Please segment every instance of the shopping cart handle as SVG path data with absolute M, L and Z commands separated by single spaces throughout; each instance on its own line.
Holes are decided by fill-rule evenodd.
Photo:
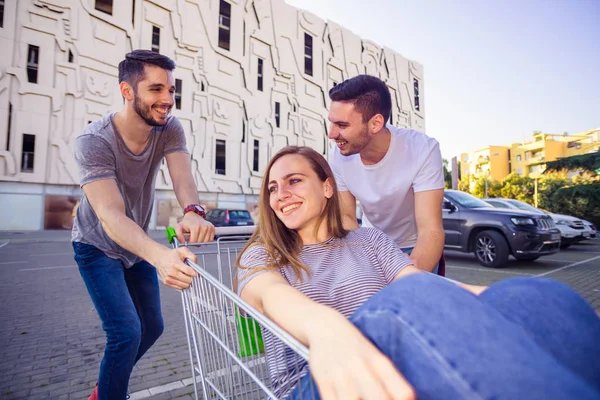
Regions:
M 166 230 L 166 234 L 168 241 L 169 244 L 173 244 L 174 239 L 178 236 L 177 235 L 176 232 L 174 228 L 170 226 L 168 226 Z
M 251 235 L 254 233 L 256 226 L 252 225 L 246 226 L 235 226 L 219 227 L 215 227 L 215 236 L 228 235 L 240 236 Z M 166 230 L 166 234 L 169 244 L 173 244 L 176 239 L 177 241 L 177 236 L 176 232 L 174 228 L 169 225 Z

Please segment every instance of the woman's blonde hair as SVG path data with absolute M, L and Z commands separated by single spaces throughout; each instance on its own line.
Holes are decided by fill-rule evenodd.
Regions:
M 300 155 L 306 159 L 322 183 L 329 179 L 332 186 L 332 196 L 328 200 L 316 226 L 316 230 L 320 226 L 324 219 L 327 218 L 327 229 L 335 238 L 344 238 L 349 232 L 343 228 L 339 194 L 333 173 L 326 159 L 314 149 L 303 146 L 287 146 L 282 149 L 270 160 L 263 177 L 259 199 L 259 220 L 256 228 L 252 236 L 237 258 L 236 263 L 236 268 L 248 268 L 240 265 L 240 260 L 245 251 L 252 246 L 259 245 L 263 246 L 267 254 L 267 259 L 264 266 L 260 269 L 276 270 L 286 266 L 290 266 L 298 277 L 302 277 L 302 271 L 310 272 L 309 268 L 300 261 L 299 256 L 303 243 L 298 233 L 294 230 L 288 229 L 278 217 L 270 206 L 270 196 L 268 185 L 271 168 L 276 161 L 287 155 Z

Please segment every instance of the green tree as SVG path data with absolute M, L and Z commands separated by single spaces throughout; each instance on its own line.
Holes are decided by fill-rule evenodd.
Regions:
M 470 192 L 470 175 L 468 174 L 460 178 L 458 185 L 458 190 L 465 192 Z
M 445 188 L 452 188 L 452 176 L 449 170 L 448 165 L 449 163 L 447 159 L 443 159 L 443 169 L 445 185 Z
M 533 179 L 527 176 L 521 176 L 515 173 L 512 173 L 505 177 L 501 183 L 501 187 L 499 191 L 499 197 L 521 200 L 529 203 L 533 203 L 533 197 L 535 189 Z
M 476 180 L 474 188 L 471 193 L 475 196 L 481 198 L 486 198 L 486 182 L 487 184 L 487 197 L 499 197 L 502 186 L 499 181 L 490 179 L 485 177 L 480 177 Z

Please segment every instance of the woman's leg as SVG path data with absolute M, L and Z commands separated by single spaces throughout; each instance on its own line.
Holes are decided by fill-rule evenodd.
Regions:
M 599 394 L 576 374 L 556 361 L 552 356 L 539 346 L 519 327 L 476 296 L 450 282 L 428 274 L 415 274 L 396 281 L 366 302 L 351 319 L 370 340 L 386 354 L 414 387 L 419 399 L 538 398 L 542 399 L 589 398 L 598 398 Z M 566 345 L 577 346 L 577 338 L 573 338 Z M 552 293 L 547 293 L 548 300 L 552 302 Z
M 125 277 L 128 289 L 134 304 L 141 323 L 141 341 L 134 361 L 137 362 L 156 341 L 163 332 L 164 326 L 161 310 L 160 296 L 158 278 L 156 269 L 150 264 L 145 261 L 141 261 L 125 271 Z
M 126 398 L 129 378 L 133 368 L 141 339 L 141 328 L 140 321 L 126 284 L 124 273 L 125 268 L 120 261 L 109 258 L 104 253 L 93 246 L 77 242 L 73 244 L 75 252 L 75 259 L 79 266 L 79 270 L 102 323 L 102 327 L 106 333 L 107 342 L 103 359 L 101 363 L 98 384 L 98 399 L 103 400 L 121 400 Z
M 585 300 L 569 287 L 555 280 L 536 278 L 512 278 L 494 284 L 479 296 L 480 300 L 495 309 L 510 321 L 524 329 L 537 345 L 550 354 L 558 361 L 566 366 L 600 390 L 600 320 L 594 310 Z

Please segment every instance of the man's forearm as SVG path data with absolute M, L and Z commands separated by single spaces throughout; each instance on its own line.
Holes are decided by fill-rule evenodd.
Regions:
M 410 257 L 418 268 L 430 272 L 432 272 L 439 263 L 442 253 L 444 245 L 445 235 L 443 230 L 434 230 L 427 232 L 419 232 L 417 241 Z
M 178 201 L 181 207 L 184 208 L 191 204 L 200 204 L 197 188 L 191 173 L 183 176 L 182 181 L 177 183 L 177 185 L 174 184 L 174 191 Z
M 100 219 L 103 228 L 107 235 L 120 246 L 147 261 L 151 264 L 155 265 L 160 253 L 166 249 L 166 247 L 151 239 L 141 227 L 123 213 L 114 212 L 109 212 L 104 217 Z

